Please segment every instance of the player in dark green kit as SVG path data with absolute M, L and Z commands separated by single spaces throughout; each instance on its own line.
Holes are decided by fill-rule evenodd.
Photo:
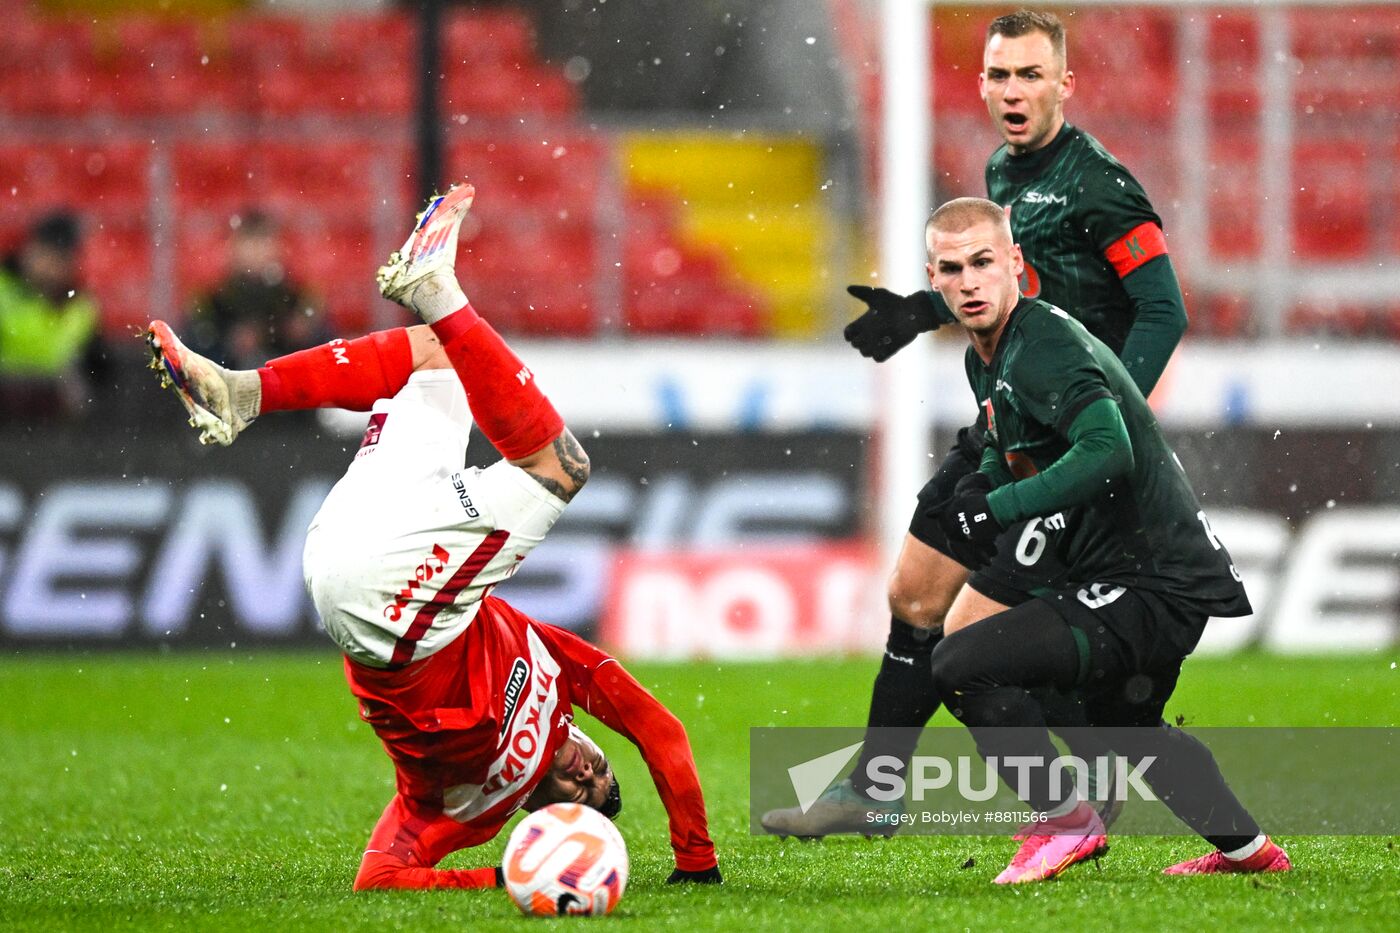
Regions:
M 1020 794 L 1044 818 L 1018 836 L 1023 844 L 997 883 L 1040 881 L 1107 849 L 1103 822 L 1052 763 L 1058 756 L 1033 689 L 1078 690 L 1083 696 L 1088 725 L 1113 729 L 1103 740 L 1131 761 L 1152 763 L 1143 778 L 1176 815 L 1216 846 L 1216 852 L 1167 869 L 1173 875 L 1288 870 L 1288 856 L 1264 834 L 1226 785 L 1208 749 L 1161 719 L 1185 658 L 1193 651 L 1209 618 L 1248 615 L 1251 606 L 1227 551 L 1212 530 L 1183 471 L 1126 367 L 1108 347 L 1059 307 L 1018 294 L 1023 262 L 1002 209 L 988 200 L 966 197 L 943 205 L 928 222 L 929 277 L 971 340 L 966 356 L 967 377 L 985 414 L 986 447 L 979 469 L 960 479 L 949 499 L 932 510 L 948 537 L 976 548 L 992 546 L 1008 526 L 1034 516 L 1057 519 L 1063 531 L 1051 539 L 1065 576 L 1055 589 L 948 634 L 931 655 L 933 687 L 1014 789 L 1020 769 L 1007 764 L 1035 759 Z
M 1020 288 L 1027 297 L 1044 299 L 1065 308 L 1118 355 L 1143 396 L 1151 392 L 1187 325 L 1186 312 L 1158 218 L 1139 182 L 1089 134 L 1065 122 L 1062 105 L 1074 92 L 1075 75 L 1067 69 L 1064 28 L 1053 14 L 1023 11 L 998 18 L 990 26 L 978 88 L 1005 143 L 988 160 L 985 177 L 989 198 L 1009 211 L 1011 228 L 1026 257 Z M 872 694 L 866 741 L 851 777 L 807 811 L 775 811 L 764 818 L 770 831 L 805 836 L 867 829 L 869 809 L 885 807 L 867 799 L 869 761 L 888 754 L 907 762 L 919 733 L 940 705 L 929 681 L 927 661 L 943 634 L 1023 601 L 1056 581 L 1060 572 L 1045 541 L 1058 530 L 1037 518 L 1010 526 L 992 547 L 974 549 L 948 537 L 930 515 L 930 507 L 947 499 L 958 480 L 978 467 L 982 430 L 975 425 L 959 432 L 958 442 L 921 493 L 889 586 L 891 629 Z M 923 333 L 955 321 L 945 303 L 932 291 L 903 296 L 859 284 L 847 290 L 871 308 L 846 328 L 845 337 L 865 356 L 882 362 Z M 1056 724 L 1074 725 L 1079 714 L 1071 701 L 1047 692 L 1042 701 L 1055 707 Z

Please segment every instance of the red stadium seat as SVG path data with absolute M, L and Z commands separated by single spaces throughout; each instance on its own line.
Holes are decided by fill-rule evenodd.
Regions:
M 304 142 L 271 141 L 260 143 L 214 141 L 207 143 L 178 145 L 175 149 L 175 173 L 178 201 L 184 206 L 221 211 L 227 216 L 252 206 L 289 216 L 308 211 L 321 216 L 347 216 L 364 219 L 379 196 L 377 176 L 379 161 L 387 158 L 386 150 L 371 144 L 318 141 Z
M 1252 336 L 1251 329 L 1253 310 L 1248 295 L 1214 295 L 1199 300 L 1188 295 L 1187 304 L 1191 320 L 1190 331 L 1193 337 L 1238 338 Z
M 84 280 L 88 289 L 99 303 L 104 331 L 116 338 L 124 337 L 146 324 L 150 316 L 150 289 L 153 271 L 151 231 L 140 223 L 99 222 L 86 224 L 81 265 Z
M 986 10 L 966 9 L 952 9 L 941 6 L 932 13 L 933 23 L 931 34 L 934 77 L 934 109 L 940 116 L 985 114 L 985 109 L 977 93 L 977 77 L 981 69 L 985 30 L 995 14 Z M 877 82 L 875 98 L 871 103 L 879 103 L 879 86 Z
M 576 112 L 580 104 L 577 89 L 564 77 L 560 68 L 542 63 L 534 52 L 534 29 L 528 17 L 517 10 L 467 10 L 447 17 L 443 54 L 444 63 L 443 106 L 449 113 L 497 118 L 518 115 L 560 116 Z
M 271 142 L 258 147 L 254 182 L 261 195 L 261 204 L 276 214 L 290 218 L 296 213 L 311 212 L 321 216 L 335 215 L 366 219 L 376 198 L 376 164 L 382 153 L 376 147 L 354 143 L 312 142 L 308 143 Z
M 41 116 L 71 116 L 85 114 L 90 108 L 91 76 L 94 66 L 91 23 L 77 19 L 19 16 L 8 22 L 4 54 L 0 59 L 0 107 L 12 113 Z
M 44 205 L 71 204 L 106 212 L 140 212 L 149 209 L 150 147 L 138 144 L 104 145 L 67 145 L 56 142 L 31 145 L 0 145 L 0 188 L 17 204 Z
M 1297 144 L 1294 151 L 1294 244 L 1296 252 L 1304 258 L 1342 260 L 1364 258 L 1370 251 L 1371 212 L 1373 200 L 1368 186 L 1370 161 L 1366 144 L 1352 139 Z
M 1221 128 L 1237 125 L 1240 119 L 1257 118 L 1260 107 L 1258 62 L 1259 58 L 1259 39 L 1256 18 L 1253 14 L 1226 11 L 1212 14 L 1209 20 L 1207 43 L 1209 72 L 1213 79 L 1209 93 L 1209 114 Z
M 415 86 L 413 24 L 404 14 L 340 16 L 323 23 L 288 17 L 242 17 L 230 26 L 230 40 L 238 57 L 250 64 L 252 110 L 263 114 L 289 116 L 306 114 L 400 116 L 411 112 Z
M 1323 9 L 1292 13 L 1294 51 L 1299 64 L 1295 88 L 1297 105 L 1307 113 L 1367 113 L 1373 110 L 1389 108 L 1400 89 L 1400 73 L 1395 64 L 1400 57 L 1400 17 L 1394 9 L 1357 7 L 1344 9 Z
M 1163 111 L 1162 98 L 1171 94 L 1176 83 L 1175 20 L 1172 14 L 1146 9 L 1105 10 L 1101 8 L 1076 16 L 1069 39 L 1069 60 L 1079 76 L 1073 107 L 1087 125 L 1098 126 L 1117 121 L 1144 121 L 1169 124 L 1171 113 Z M 1122 92 L 1125 84 L 1136 89 L 1131 93 Z
M 543 68 L 520 63 L 469 63 L 453 65 L 447 70 L 442 93 L 443 107 L 449 114 L 497 118 L 521 115 L 560 115 L 577 109 L 576 95 L 565 79 Z
M 183 113 L 196 108 L 201 99 L 201 70 L 198 27 L 195 21 L 133 17 L 116 20 L 100 20 L 95 24 L 93 64 L 89 76 L 92 86 L 90 105 L 97 111 L 136 115 Z
M 373 288 L 373 276 L 381 258 L 375 248 L 373 232 L 368 226 L 348 227 L 314 221 L 287 223 L 282 232 L 289 268 L 294 276 L 321 289 L 330 290 L 342 282 L 359 282 Z
M 233 18 L 228 25 L 230 52 L 249 75 L 248 109 L 252 112 L 274 115 L 294 115 L 308 109 L 322 96 L 333 94 L 340 85 L 334 74 L 318 74 L 315 80 L 307 80 L 308 47 L 316 33 L 308 21 L 295 17 L 258 15 Z
M 254 204 L 256 200 L 254 177 L 259 168 L 257 143 L 241 140 L 221 140 L 207 142 L 178 144 L 173 150 L 174 185 L 177 206 L 184 209 L 200 208 L 229 216 Z
M 334 331 L 346 333 L 361 332 L 369 326 L 371 305 L 377 294 L 373 274 L 382 259 L 369 226 L 353 227 L 312 221 L 303 223 L 288 222 L 282 230 L 289 271 L 299 283 L 324 299 L 327 317 Z
M 505 333 L 546 337 L 588 337 L 598 332 L 602 316 L 595 311 L 593 295 L 595 286 L 590 277 L 554 281 L 547 278 L 524 281 L 497 279 L 478 285 L 471 285 L 472 302 L 483 310 L 495 327 Z
M 1214 140 L 1211 155 L 1208 188 L 1213 194 L 1209 219 L 1209 246 L 1212 255 L 1227 258 L 1243 258 L 1257 256 L 1262 241 L 1257 206 L 1261 202 L 1256 168 L 1260 145 L 1252 135 L 1221 136 Z
M 1387 335 L 1388 325 L 1384 311 L 1368 306 L 1341 304 L 1321 305 L 1315 302 L 1291 307 L 1286 317 L 1285 325 L 1288 332 L 1297 335 L 1314 335 L 1330 339 L 1339 337 L 1362 338 L 1375 338 Z
M 463 64 L 489 64 L 497 67 L 528 62 L 534 58 L 535 34 L 534 27 L 527 14 L 518 10 L 500 8 L 491 10 L 473 9 L 461 9 L 450 12 L 444 19 L 444 42 L 443 55 L 449 75 L 452 69 Z
M 227 214 L 191 210 L 183 213 L 178 227 L 176 241 L 176 299 L 182 310 L 189 305 L 195 296 L 211 288 L 227 271 L 228 240 L 230 232 L 229 218 Z
M 413 18 L 403 13 L 382 14 L 341 14 L 332 19 L 325 33 L 331 46 L 342 51 L 342 56 L 347 59 L 357 56 L 363 60 L 376 62 L 385 59 L 410 60 L 416 54 L 417 26 Z
M 246 64 L 263 66 L 290 65 L 299 62 L 314 30 L 308 21 L 301 18 L 288 16 L 246 15 L 230 19 L 227 26 L 228 40 L 233 54 Z
M 1260 39 L 1256 15 L 1246 12 L 1225 10 L 1213 12 L 1208 19 L 1207 51 L 1210 62 L 1218 68 L 1236 65 L 1252 68 L 1258 61 Z
M 630 336 L 682 335 L 701 337 L 752 337 L 762 335 L 762 320 L 766 317 L 761 301 L 754 296 L 721 287 L 690 287 L 688 283 L 678 283 L 672 287 L 655 284 L 628 289 L 624 297 L 625 332 Z
M 670 234 L 670 225 L 658 226 L 656 221 L 665 215 L 655 207 L 656 197 L 632 198 L 628 205 L 640 207 L 636 223 L 628 222 L 623 255 L 624 327 L 630 335 L 651 335 L 675 333 L 699 336 L 756 336 L 762 332 L 762 323 L 766 318 L 765 301 L 737 287 L 726 257 L 718 251 L 698 248 L 678 241 Z
M 591 213 L 606 165 L 604 146 L 595 138 L 564 135 L 548 139 L 510 140 L 479 138 L 448 143 L 447 162 L 448 177 L 469 179 L 479 187 L 479 208 L 491 211 L 501 205 L 532 206 L 549 209 Z
M 1350 7 L 1295 10 L 1290 13 L 1294 52 L 1305 62 L 1313 59 L 1333 57 L 1352 60 L 1374 58 L 1389 58 L 1392 62 L 1400 52 L 1400 10 L 1392 6 L 1366 6 L 1359 3 Z
M 329 109 L 336 113 L 382 116 L 405 115 L 411 112 L 415 101 L 417 78 L 414 63 L 417 57 L 416 26 L 411 17 L 402 13 L 366 15 L 346 15 L 336 17 L 326 32 L 328 54 L 341 64 L 345 74 L 335 82 L 340 91 L 339 99 Z
M 589 220 L 559 220 L 546 213 L 516 214 L 490 219 L 473 228 L 464 230 L 457 268 L 474 303 L 501 329 L 519 333 L 583 336 L 593 332 L 602 324 L 593 300 L 596 289 L 596 233 Z

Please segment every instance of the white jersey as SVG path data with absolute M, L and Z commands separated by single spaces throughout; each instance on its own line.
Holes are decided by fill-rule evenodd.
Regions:
M 502 460 L 485 469 L 463 468 L 471 421 L 464 390 L 453 369 L 415 372 L 397 396 L 376 403 L 360 450 L 311 523 L 304 552 L 304 580 L 326 630 L 346 656 L 372 667 L 399 666 L 430 655 L 460 635 L 473 620 L 487 590 L 513 575 L 520 561 L 542 540 L 566 505 L 522 470 Z

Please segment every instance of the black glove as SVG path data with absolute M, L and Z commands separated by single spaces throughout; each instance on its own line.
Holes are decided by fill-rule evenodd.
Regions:
M 987 501 L 988 495 L 993 489 L 991 478 L 979 470 L 964 476 L 955 487 L 952 497 L 940 506 L 935 506 L 939 523 L 951 540 L 964 540 L 981 549 L 991 550 L 997 537 L 1005 530 L 992 514 Z
M 920 291 L 908 296 L 901 296 L 886 289 L 862 285 L 849 285 L 846 292 L 868 305 L 868 310 L 845 327 L 843 337 L 863 356 L 882 363 L 913 341 L 919 334 L 934 330 L 940 325 L 932 298 L 928 292 Z
M 723 880 L 720 869 L 716 866 L 708 869 L 697 871 L 686 871 L 678 868 L 674 870 L 667 880 L 667 884 L 693 883 L 698 884 L 721 884 Z

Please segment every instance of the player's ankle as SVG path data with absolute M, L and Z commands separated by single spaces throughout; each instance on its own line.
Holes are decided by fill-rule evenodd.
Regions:
M 468 304 L 467 298 L 455 277 L 449 272 L 442 272 L 427 277 L 414 288 L 407 298 L 406 304 L 427 324 L 433 325 L 453 314 Z
M 1222 855 L 1227 859 L 1233 862 L 1242 862 L 1247 861 L 1265 848 L 1269 841 L 1267 836 L 1261 833 L 1244 846 L 1228 851 L 1222 850 Z
M 289 386 L 285 384 L 281 374 L 273 367 L 266 365 L 253 372 L 258 377 L 257 406 L 256 414 L 261 414 L 264 410 L 271 411 L 291 410 L 298 407 L 292 400 Z
M 463 295 L 463 302 L 451 313 L 431 323 L 432 330 L 444 347 L 463 335 L 482 320 Z

